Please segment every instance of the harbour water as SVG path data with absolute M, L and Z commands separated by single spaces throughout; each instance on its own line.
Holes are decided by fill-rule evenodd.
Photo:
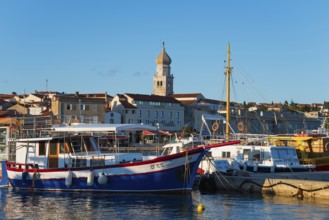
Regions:
M 295 198 L 285 198 L 273 196 L 254 196 L 242 194 L 231 194 L 223 193 L 203 194 L 198 191 L 193 191 L 191 195 L 122 194 L 78 193 L 40 192 L 18 191 L 11 188 L 2 188 L 0 191 L 0 215 L 1 219 L 100 219 L 204 219 L 293 219 L 329 219 L 329 201 L 321 201 L 299 200 Z M 200 213 L 197 210 L 198 205 L 202 203 L 206 209 Z

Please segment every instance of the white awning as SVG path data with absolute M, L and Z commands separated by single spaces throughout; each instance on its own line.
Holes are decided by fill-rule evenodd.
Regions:
M 54 126 L 52 127 L 53 131 L 58 132 L 110 132 L 127 131 L 131 131 L 146 130 L 155 131 L 158 129 L 154 126 L 138 124 L 89 124 L 77 123 L 73 123 L 70 125 L 66 125 Z
M 220 115 L 206 114 L 202 114 L 202 121 L 206 122 L 205 121 L 205 120 L 220 121 L 224 121 L 222 122 L 226 123 L 226 119 L 225 117 Z

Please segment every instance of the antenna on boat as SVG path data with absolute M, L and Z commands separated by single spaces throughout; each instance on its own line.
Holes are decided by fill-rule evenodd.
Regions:
M 230 43 L 228 43 L 227 54 L 227 60 L 226 75 L 226 138 L 228 138 L 230 134 L 230 76 L 231 72 L 230 61 Z

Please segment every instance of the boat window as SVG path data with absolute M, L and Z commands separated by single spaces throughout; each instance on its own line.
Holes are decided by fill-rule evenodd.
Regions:
M 281 159 L 285 159 L 286 157 L 286 152 L 284 150 L 280 150 L 278 151 L 279 155 L 280 160 Z
M 57 146 L 56 148 L 57 143 L 51 142 L 50 144 L 50 148 L 49 155 L 57 155 Z
M 243 149 L 243 159 L 244 161 L 248 161 L 249 159 L 250 150 L 248 149 Z
M 293 149 L 289 149 L 288 152 L 288 157 L 291 159 L 293 159 L 297 156 L 295 150 Z
M 161 155 L 170 155 L 172 150 L 171 148 L 165 148 L 162 153 Z
M 44 156 L 46 153 L 45 142 L 43 141 L 41 142 L 39 142 L 39 156 Z
M 64 142 L 64 140 L 59 140 L 60 152 L 61 154 L 66 153 L 67 153 L 66 150 Z
M 264 151 L 263 150 L 262 155 L 263 160 L 270 160 L 271 159 L 270 152 L 266 151 Z
M 279 155 L 278 151 L 276 149 L 272 149 L 271 151 L 272 157 L 274 160 L 277 159 L 281 158 L 279 156 Z
M 91 143 L 91 138 L 89 137 L 85 137 L 84 139 L 84 143 L 87 151 L 94 151 L 94 146 L 92 142 Z
M 252 156 L 253 160 L 260 160 L 260 150 L 256 150 L 252 152 L 253 155 Z
M 231 152 L 228 151 L 228 152 L 223 151 L 222 154 L 222 158 L 230 158 L 231 156 Z

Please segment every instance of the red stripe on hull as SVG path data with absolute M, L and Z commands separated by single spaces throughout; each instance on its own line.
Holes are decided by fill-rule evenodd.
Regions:
M 316 166 L 315 171 L 329 171 L 329 164 L 326 165 Z

